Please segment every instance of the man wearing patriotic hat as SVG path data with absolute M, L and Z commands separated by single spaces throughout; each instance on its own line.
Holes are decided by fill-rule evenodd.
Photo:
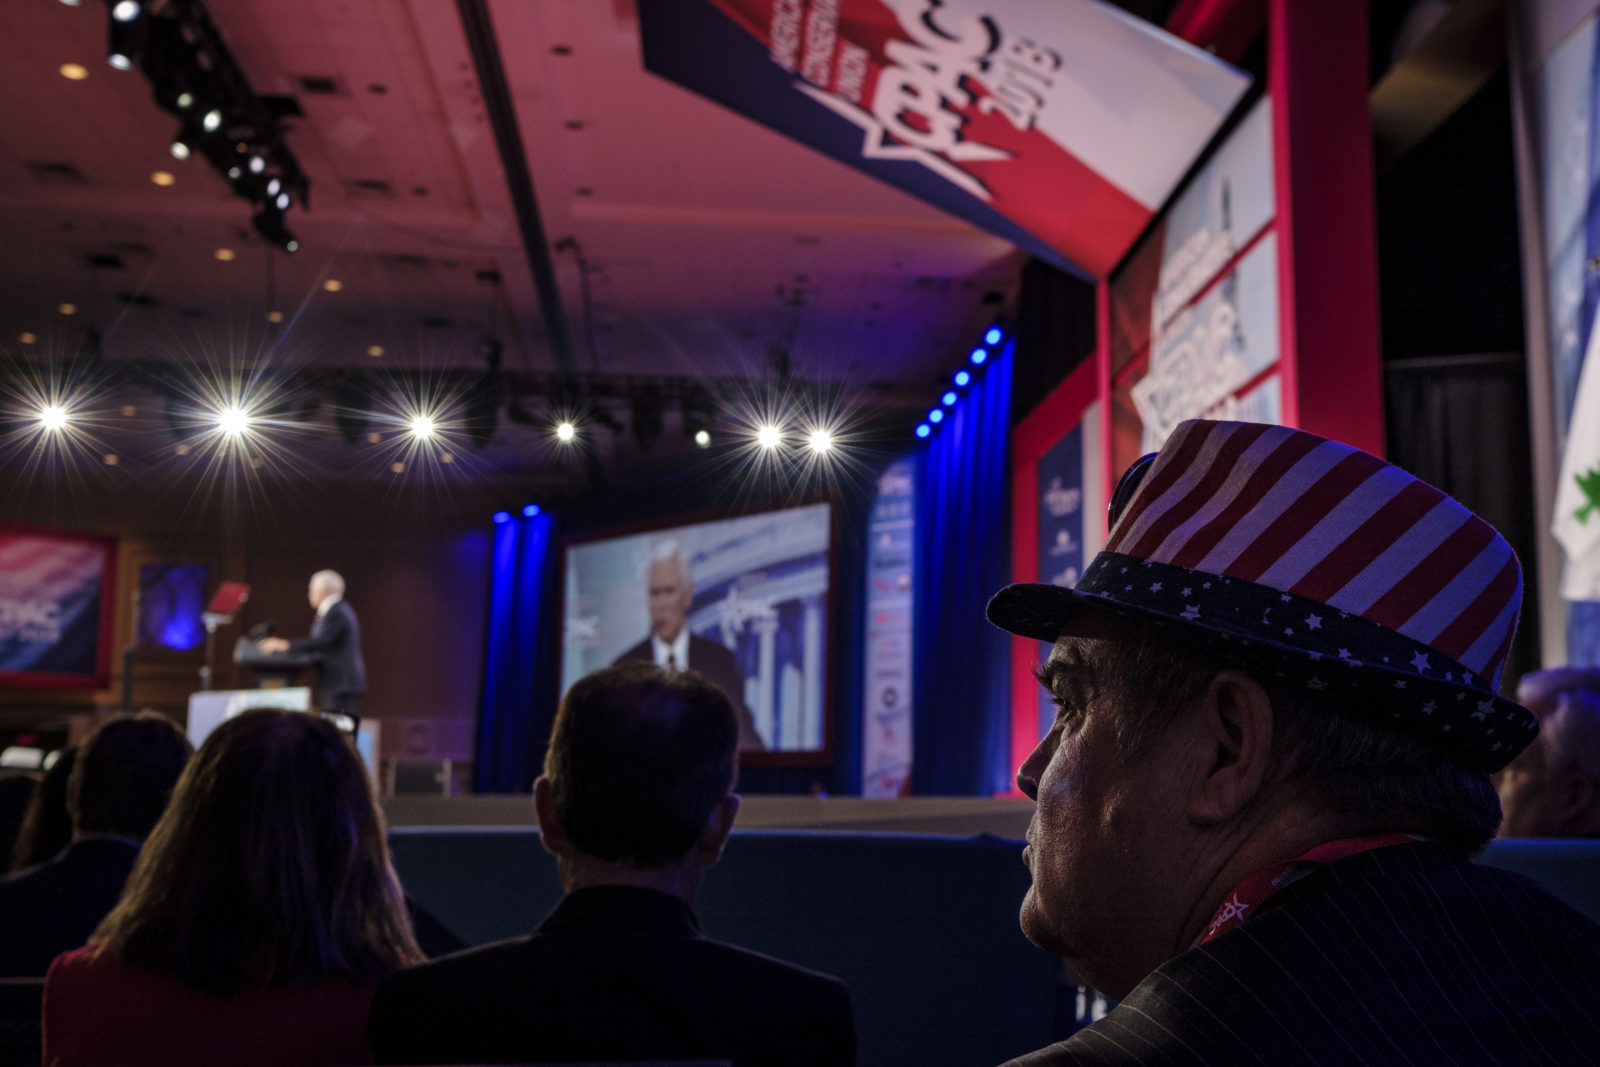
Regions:
M 1001 591 L 987 608 L 990 620 L 1011 632 L 1055 643 L 1039 676 L 1060 709 L 1050 731 L 1018 771 L 1019 786 L 1037 802 L 1024 855 L 1034 878 L 1020 914 L 1028 938 L 1067 959 L 1085 981 L 1122 1002 L 1097 1024 L 1013 1064 L 1600 1062 L 1600 928 L 1528 879 L 1469 862 L 1494 835 L 1502 814 L 1491 778 L 1536 736 L 1534 716 L 1497 692 L 1520 605 L 1520 566 L 1503 538 L 1459 503 L 1393 465 L 1339 443 L 1286 427 L 1196 420 L 1179 425 L 1160 452 L 1134 465 L 1113 494 L 1110 538 L 1075 589 L 1019 584 Z

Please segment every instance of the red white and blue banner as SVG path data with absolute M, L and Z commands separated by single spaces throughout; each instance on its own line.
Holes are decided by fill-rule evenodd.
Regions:
M 0 686 L 101 688 L 108 684 L 116 540 L 94 535 L 0 526 Z
M 1157 211 L 1249 86 L 1249 76 L 1151 25 L 1097 0 L 639 0 L 641 35 L 646 68 L 1004 238 L 1050 263 L 1101 278 L 1108 273 Z
M 868 556 L 865 598 L 867 641 L 863 659 L 864 720 L 861 795 L 865 797 L 897 797 L 909 792 L 913 750 L 912 694 L 913 568 L 915 549 L 915 460 L 905 459 L 892 463 L 878 479 L 876 501 L 868 521 Z

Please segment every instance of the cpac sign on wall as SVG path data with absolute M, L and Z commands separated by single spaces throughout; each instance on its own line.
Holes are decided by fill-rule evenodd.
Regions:
M 1100 277 L 1112 268 L 1153 216 L 1248 87 L 1249 77 L 1151 25 L 1097 0 L 639 0 L 645 66 L 653 71 L 1001 236 L 1051 263 Z
M 0 686 L 103 688 L 107 683 L 110 655 L 112 592 L 114 588 L 115 540 L 98 536 L 0 525 Z
M 1112 385 L 1112 471 L 1119 472 L 1141 454 L 1156 450 L 1180 421 L 1198 416 L 1276 423 L 1282 418 L 1281 382 L 1277 373 L 1280 351 L 1278 243 L 1275 234 L 1270 99 L 1262 99 L 1243 120 L 1110 281 L 1110 374 Z

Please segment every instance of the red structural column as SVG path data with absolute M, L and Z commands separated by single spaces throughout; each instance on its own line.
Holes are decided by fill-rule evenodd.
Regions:
M 1367 80 L 1369 48 L 1365 4 L 1270 0 L 1268 12 L 1268 90 L 1272 98 L 1279 266 L 1284 422 L 1382 455 L 1384 443 L 1376 272 L 1375 223 Z

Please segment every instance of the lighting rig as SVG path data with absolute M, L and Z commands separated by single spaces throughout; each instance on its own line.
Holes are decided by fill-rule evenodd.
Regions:
M 238 195 L 253 206 L 252 224 L 265 241 L 286 252 L 297 252 L 300 243 L 288 225 L 288 211 L 297 204 L 303 210 L 309 205 L 309 180 L 283 135 L 282 120 L 302 113 L 293 97 L 257 95 L 200 0 L 106 0 L 109 19 L 108 62 L 119 70 L 139 69 L 150 84 L 156 104 L 180 122 L 169 149 L 176 159 L 204 158 Z

